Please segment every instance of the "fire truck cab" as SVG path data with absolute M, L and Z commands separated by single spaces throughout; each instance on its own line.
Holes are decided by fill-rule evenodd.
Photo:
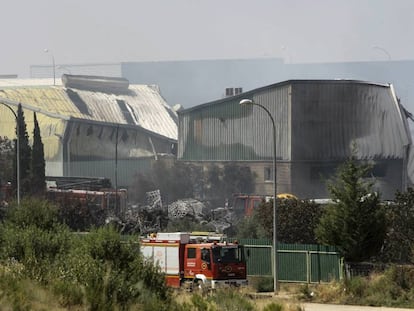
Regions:
M 160 233 L 141 240 L 141 250 L 144 256 L 159 266 L 166 276 L 166 281 L 169 286 L 176 287 L 184 286 L 194 288 L 194 286 L 202 287 L 205 286 L 214 289 L 219 287 L 232 285 L 237 286 L 247 285 L 247 277 L 246 264 L 243 246 L 236 243 L 229 243 L 220 241 L 217 239 L 201 239 L 189 233 L 177 232 L 175 233 Z

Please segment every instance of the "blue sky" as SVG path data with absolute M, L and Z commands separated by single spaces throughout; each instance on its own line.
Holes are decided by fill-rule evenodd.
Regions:
M 17 74 L 21 77 L 28 77 L 30 65 L 51 64 L 51 53 L 57 65 L 133 61 L 184 60 L 204 59 L 281 57 L 288 63 L 300 63 L 414 59 L 414 41 L 411 34 L 414 29 L 414 1 L 408 0 L 208 0 L 121 0 L 117 1 L 99 0 L 7 0 L 2 3 L 0 25 L 2 42 L 0 52 L 0 74 Z M 43 51 L 47 48 L 49 53 Z

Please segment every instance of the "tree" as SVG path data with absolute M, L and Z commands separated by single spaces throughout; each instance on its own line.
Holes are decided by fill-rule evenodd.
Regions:
M 39 125 L 37 119 L 35 111 L 34 113 L 34 121 L 33 138 L 33 142 L 31 162 L 31 191 L 32 195 L 39 196 L 43 195 L 46 187 L 45 170 L 44 148 L 41 137 Z
M 388 262 L 401 263 L 414 263 L 414 259 L 413 255 L 414 247 L 414 188 L 408 188 L 406 192 L 401 192 L 397 191 L 394 203 L 386 205 L 387 225 L 387 232 L 381 254 L 381 259 Z
M 354 150 L 351 157 L 339 167 L 333 179 L 328 182 L 328 189 L 334 202 L 327 205 L 325 210 L 316 229 L 316 235 L 319 242 L 328 245 L 336 245 L 347 261 L 363 261 L 378 253 L 383 243 L 386 229 L 385 216 L 384 210 L 380 203 L 380 197 L 377 193 L 373 192 L 373 181 L 369 181 L 366 177 L 371 170 L 371 165 L 363 163 L 357 163 Z
M 18 132 L 19 143 L 19 147 L 20 155 L 19 153 L 20 183 L 20 193 L 22 197 L 25 195 L 30 194 L 31 182 L 31 148 L 29 144 L 29 138 L 23 110 L 20 103 L 18 106 L 17 117 L 16 136 Z M 17 174 L 14 173 L 12 183 L 15 190 L 17 187 L 17 182 L 16 178 Z M 14 171 L 17 172 L 16 160 L 14 160 Z
M 316 242 L 314 231 L 319 221 L 321 214 L 321 209 L 319 205 L 310 201 L 293 199 L 277 199 L 277 233 L 278 241 L 282 243 L 297 243 L 312 244 Z M 265 238 L 272 239 L 273 235 L 273 200 L 261 203 L 251 217 L 246 217 L 239 225 L 237 230 L 239 238 Z

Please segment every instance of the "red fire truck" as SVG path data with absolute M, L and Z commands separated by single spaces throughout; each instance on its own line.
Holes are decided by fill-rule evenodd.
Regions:
M 191 289 L 196 288 L 216 288 L 226 286 L 242 286 L 247 285 L 247 276 L 245 256 L 243 246 L 236 243 L 221 242 L 219 238 L 203 235 L 193 235 L 189 233 L 181 232 L 174 233 L 162 233 L 154 234 L 141 240 L 141 251 L 146 258 L 159 265 L 161 271 L 165 273 L 167 286 L 178 287 L 184 286 Z

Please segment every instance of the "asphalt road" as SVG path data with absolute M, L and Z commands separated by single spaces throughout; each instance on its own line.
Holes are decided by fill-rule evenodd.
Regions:
M 377 307 L 356 306 L 342 305 L 327 304 L 307 303 L 302 303 L 301 306 L 305 308 L 303 309 L 306 311 L 404 311 L 411 310 L 413 309 L 399 308 Z

